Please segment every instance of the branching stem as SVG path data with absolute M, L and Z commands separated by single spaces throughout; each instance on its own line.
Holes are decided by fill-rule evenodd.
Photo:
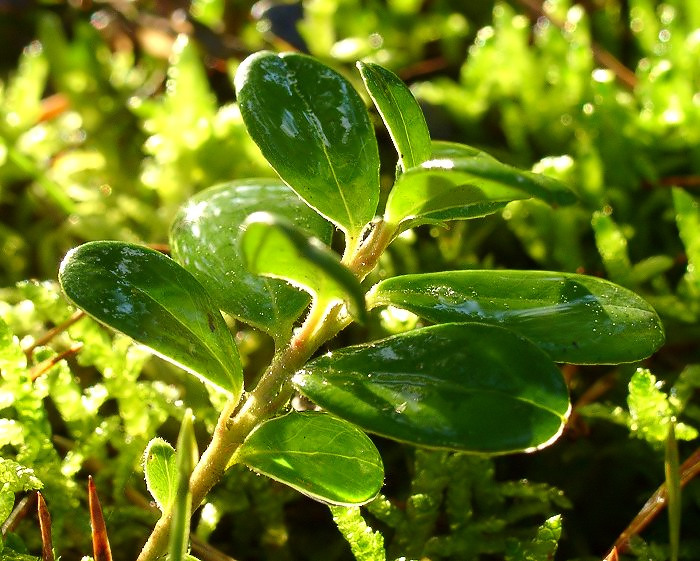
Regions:
M 271 417 L 290 400 L 293 392 L 291 376 L 307 362 L 320 346 L 333 337 L 351 322 L 347 315 L 341 315 L 342 306 L 338 305 L 330 307 L 319 301 L 313 305 L 304 323 L 297 331 L 287 346 L 278 352 L 254 389 L 245 398 L 244 404 L 229 402 L 220 416 L 211 441 L 196 466 L 190 479 L 193 509 L 200 505 L 210 490 L 223 476 L 226 469 L 235 459 L 235 453 L 246 438 L 259 424 Z M 372 229 L 362 242 L 344 255 L 343 262 L 361 281 L 376 266 L 380 256 L 395 236 L 395 229 L 387 226 L 384 221 L 374 223 Z M 166 512 L 158 521 L 136 561 L 154 561 L 166 553 L 172 517 Z

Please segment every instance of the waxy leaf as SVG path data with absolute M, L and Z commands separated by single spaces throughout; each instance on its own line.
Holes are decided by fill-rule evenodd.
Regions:
M 353 239 L 357 239 L 365 225 L 374 217 L 379 197 L 379 159 L 376 138 L 365 106 L 359 95 L 345 78 L 311 57 L 290 53 L 279 55 L 269 52 L 259 52 L 247 58 L 238 69 L 234 80 L 237 98 L 243 119 L 249 133 L 273 168 L 308 204 L 337 225 Z
M 236 453 L 235 460 L 243 463 L 252 469 L 290 486 L 308 496 L 327 503 L 343 505 L 356 505 L 368 502 L 376 496 L 382 486 L 384 474 L 381 457 L 371 440 L 353 424 L 324 413 L 313 412 L 293 413 L 263 423 L 250 435 Z
M 562 375 L 548 356 L 526 339 L 504 328 L 472 323 L 452 323 L 420 329 L 368 344 L 338 350 L 316 359 L 294 375 L 293 382 L 301 392 L 328 411 L 352 422 L 364 429 L 390 438 L 425 446 L 457 449 L 479 453 L 496 454 L 537 449 L 549 444 L 560 434 L 569 411 L 568 393 Z
M 242 390 L 242 370 L 238 353 L 231 334 L 220 313 L 203 287 L 191 274 L 171 259 L 158 252 L 136 244 L 107 241 L 89 242 L 71 250 L 60 265 L 59 280 L 66 295 L 79 307 L 99 321 L 127 335 L 149 348 L 156 354 L 220 389 L 238 397 Z
M 314 299 L 328 305 L 335 301 L 345 302 L 351 315 L 364 322 L 366 315 L 364 292 L 358 280 L 340 261 L 337 255 L 329 248 L 318 240 L 307 236 L 289 222 L 266 212 L 258 212 L 250 216 L 244 225 L 245 230 L 241 240 L 241 249 L 252 272 L 286 280 L 291 284 L 311 294 Z
M 434 152 L 431 159 L 409 169 L 399 177 L 390 194 L 387 202 L 385 220 L 404 229 L 420 224 L 440 222 L 447 220 L 466 219 L 488 215 L 499 210 L 510 201 L 536 197 L 551 204 L 572 204 L 575 200 L 574 193 L 555 179 L 515 168 L 502 163 L 485 153 L 468 146 L 451 143 L 434 143 Z
M 147 488 L 155 500 L 160 510 L 164 513 L 170 510 L 175 499 L 178 479 L 175 451 L 171 445 L 161 438 L 154 438 L 149 443 L 144 454 L 144 474 Z
M 638 361 L 652 354 L 664 342 L 664 331 L 660 320 L 653 308 L 635 293 L 605 280 L 577 274 L 541 271 L 514 271 L 466 270 L 394 277 L 378 283 L 367 295 L 368 306 L 389 305 L 402 308 L 435 323 L 462 322 L 482 322 L 506 327 L 530 339 L 555 361 L 582 364 L 610 364 Z
M 171 227 L 170 240 L 173 258 L 194 275 L 203 285 L 220 309 L 233 316 L 268 333 L 276 339 L 286 340 L 291 332 L 292 325 L 308 305 L 310 299 L 308 295 L 290 286 L 284 281 L 254 274 L 249 271 L 239 248 L 238 240 L 241 225 L 249 215 L 257 211 L 267 210 L 288 219 L 307 234 L 318 238 L 325 243 L 331 243 L 332 225 L 320 216 L 279 179 L 247 179 L 215 186 L 196 195 L 180 210 Z
M 368 91 L 387 128 L 399 156 L 399 164 L 402 170 L 417 166 L 430 158 L 432 150 L 430 134 L 422 110 L 406 85 L 393 73 L 377 64 L 358 62 L 357 66 Z

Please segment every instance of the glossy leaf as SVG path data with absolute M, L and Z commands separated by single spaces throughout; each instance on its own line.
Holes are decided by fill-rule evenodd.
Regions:
M 364 429 L 391 438 L 424 446 L 448 448 L 491 454 L 533 450 L 549 444 L 560 434 L 569 410 L 567 388 L 559 371 L 548 356 L 529 341 L 504 328 L 472 323 L 453 323 L 420 329 L 371 343 L 334 351 L 311 362 L 294 376 L 293 382 L 300 391 L 328 411 L 352 422 Z
M 241 240 L 241 248 L 251 272 L 283 279 L 309 293 L 316 299 L 328 304 L 333 301 L 343 301 L 347 304 L 349 312 L 363 322 L 366 315 L 364 300 L 364 292 L 358 280 L 340 261 L 337 255 L 329 248 L 316 239 L 307 237 L 297 228 L 287 221 L 264 212 L 258 212 L 250 216 L 244 225 L 245 230 Z
M 532 340 L 555 361 L 582 364 L 610 364 L 640 360 L 652 354 L 664 341 L 663 327 L 654 309 L 635 293 L 602 279 L 576 274 L 540 271 L 506 271 L 469 270 L 394 277 L 378 283 L 368 294 L 368 306 L 393 305 L 437 323 L 474 321 L 504 326 Z
M 308 496 L 332 504 L 353 505 L 366 503 L 374 498 L 382 487 L 384 474 L 381 458 L 372 441 L 351 423 L 324 413 L 313 412 L 293 413 L 263 423 L 248 437 L 237 453 L 235 459 L 247 465 L 252 469 L 290 486 Z
M 575 196 L 569 189 L 555 179 L 515 168 L 502 163 L 485 153 L 468 146 L 451 143 L 435 143 L 433 158 L 409 169 L 399 177 L 388 198 L 385 219 L 390 223 L 398 225 L 405 229 L 419 224 L 441 222 L 446 220 L 467 219 L 488 215 L 499 210 L 510 201 L 537 197 L 551 204 L 569 204 L 575 202 Z
M 306 233 L 316 237 L 325 243 L 330 243 L 333 227 L 305 203 L 287 186 L 278 179 L 247 179 L 215 186 L 196 195 L 180 210 L 171 227 L 170 240 L 173 257 L 199 280 L 212 297 L 219 308 L 239 319 L 264 331 L 276 338 L 286 339 L 291 332 L 292 325 L 309 303 L 309 297 L 283 281 L 253 274 L 248 269 L 239 248 L 238 239 L 241 225 L 250 214 L 263 210 L 285 217 Z
M 161 512 L 165 513 L 171 509 L 176 495 L 177 485 L 177 471 L 175 451 L 171 445 L 161 438 L 154 438 L 149 443 L 144 454 L 144 474 L 147 488 L 155 500 Z
M 366 224 L 374 217 L 379 197 L 379 161 L 377 144 L 373 128 L 363 101 L 347 80 L 321 63 L 308 56 L 290 53 L 279 55 L 269 52 L 259 52 L 247 58 L 240 66 L 235 77 L 236 93 L 242 116 L 249 133 L 266 158 L 283 179 L 311 206 L 356 239 Z
M 187 271 L 171 259 L 158 252 L 136 244 L 106 241 L 88 243 L 71 250 L 60 265 L 59 280 L 65 293 L 74 303 L 96 319 L 129 336 L 163 358 L 172 362 L 206 382 L 210 383 L 236 397 L 242 391 L 242 371 L 239 356 L 231 334 L 218 310 L 200 283 Z
M 399 156 L 399 164 L 402 170 L 417 166 L 431 158 L 431 141 L 429 131 L 422 110 L 406 85 L 402 82 L 400 78 L 390 71 L 377 64 L 358 62 L 357 65 L 365 85 L 390 135 Z

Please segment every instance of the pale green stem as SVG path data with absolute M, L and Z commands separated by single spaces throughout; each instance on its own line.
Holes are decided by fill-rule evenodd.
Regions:
M 238 403 L 229 402 L 220 416 L 211 441 L 194 470 L 190 479 L 193 507 L 200 505 L 211 488 L 221 479 L 233 456 L 245 439 L 260 423 L 274 415 L 294 395 L 290 377 L 302 367 L 320 346 L 333 337 L 351 321 L 349 317 L 339 317 L 341 306 L 329 307 L 313 305 L 305 321 L 287 346 L 277 354 L 253 391 L 249 393 L 241 407 L 237 408 Z M 379 221 L 362 243 L 353 241 L 351 254 L 346 249 L 343 262 L 361 281 L 375 267 L 382 253 L 393 239 L 396 230 Z M 172 518 L 172 514 L 164 514 L 156 525 L 136 561 L 154 561 L 166 551 Z
M 187 551 L 190 529 L 189 530 L 192 506 L 192 499 L 189 484 L 189 480 L 193 471 L 194 466 L 197 461 L 197 446 L 194 434 L 192 410 L 188 408 L 184 415 L 177 443 L 176 457 L 178 477 L 176 496 L 172 509 L 172 520 L 169 541 L 169 561 L 184 561 Z
M 669 531 L 670 555 L 671 561 L 677 561 L 679 552 L 680 542 L 681 510 L 681 486 L 679 465 L 678 448 L 674 430 L 675 420 L 672 420 L 669 424 L 669 432 L 666 441 L 665 462 L 665 475 L 667 494 L 667 507 L 669 523 Z

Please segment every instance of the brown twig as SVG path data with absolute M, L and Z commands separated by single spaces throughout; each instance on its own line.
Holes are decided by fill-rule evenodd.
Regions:
M 567 430 L 571 431 L 575 434 L 588 432 L 581 418 L 579 411 L 581 407 L 592 403 L 596 401 L 603 395 L 609 391 L 615 384 L 617 376 L 617 371 L 613 371 L 604 375 L 589 386 L 579 398 L 573 406 L 571 414 L 567 423 Z
M 76 354 L 82 349 L 83 345 L 82 343 L 76 343 L 69 348 L 61 352 L 54 356 L 49 358 L 34 366 L 28 371 L 28 376 L 32 382 L 47 372 L 60 361 Z
M 42 561 L 54 561 L 52 538 L 51 531 L 51 519 L 50 514 L 43 496 L 40 492 L 37 492 L 38 506 L 38 516 L 42 541 Z
M 67 320 L 49 330 L 42 336 L 37 339 L 29 346 L 23 349 L 26 356 L 30 358 L 36 348 L 47 344 L 55 337 L 66 330 L 86 315 L 84 311 L 78 310 L 71 315 Z
M 92 476 L 89 476 L 88 484 L 89 506 L 92 531 L 93 557 L 95 561 L 112 561 L 112 557 L 105 523 L 95 485 Z
M 190 534 L 190 539 L 193 553 L 197 555 L 195 556 L 203 561 L 236 561 L 236 560 L 220 551 L 199 538 L 194 534 Z
M 66 112 L 70 109 L 70 102 L 67 96 L 62 93 L 56 93 L 41 100 L 41 112 L 38 118 L 38 122 L 43 122 L 51 120 Z
M 614 561 L 618 553 L 623 553 L 628 549 L 630 539 L 634 536 L 642 532 L 649 524 L 661 511 L 666 506 L 667 500 L 667 492 L 666 485 L 662 484 L 648 500 L 636 516 L 624 531 L 620 535 L 615 542 L 611 550 L 603 561 Z M 680 467 L 680 484 L 682 488 L 700 473 L 700 447 L 691 456 L 686 459 Z
M 628 68 L 618 59 L 608 51 L 592 40 L 591 43 L 591 50 L 594 58 L 600 65 L 611 70 L 615 75 L 619 82 L 630 89 L 634 89 L 637 84 L 637 78 L 634 72 Z M 517 0 L 519 4 L 528 9 L 537 18 L 544 17 L 556 27 L 562 31 L 566 31 L 566 27 L 564 23 L 547 14 L 539 0 Z
M 445 69 L 448 65 L 447 60 L 443 57 L 434 57 L 436 58 L 427 59 L 405 67 L 398 72 L 399 76 L 405 81 L 410 81 Z
M 6 520 L 2 525 L 2 535 L 4 536 L 9 532 L 14 531 L 20 521 L 24 519 L 30 512 L 34 506 L 34 502 L 37 498 L 37 492 L 33 492 L 22 498 L 14 508 Z
M 700 175 L 689 175 L 687 176 L 670 176 L 662 178 L 657 181 L 646 181 L 642 184 L 645 189 L 651 189 L 655 187 L 673 187 L 694 188 L 700 188 Z

